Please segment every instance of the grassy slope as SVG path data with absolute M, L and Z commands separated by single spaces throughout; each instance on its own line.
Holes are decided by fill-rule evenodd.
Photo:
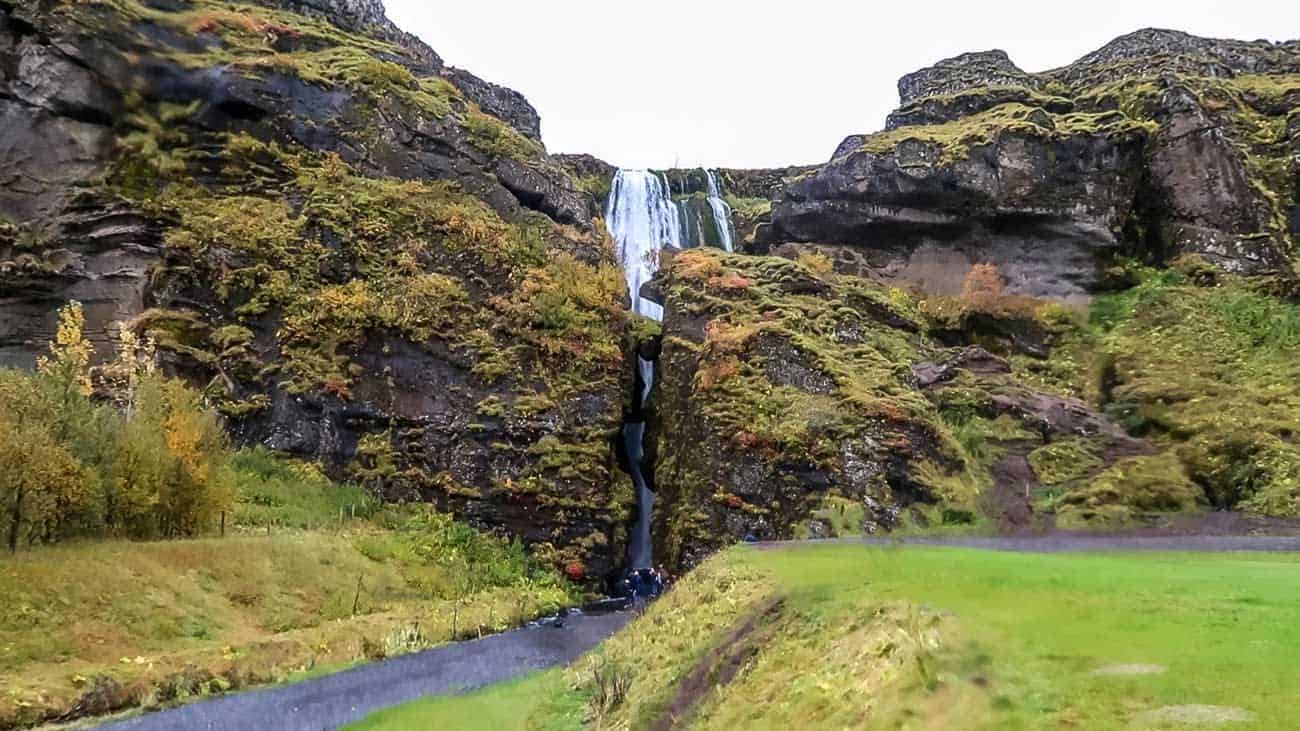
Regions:
M 329 482 L 311 465 L 285 463 L 257 449 L 237 454 L 234 464 L 240 497 L 230 519 L 230 537 L 164 542 L 89 541 L 0 555 L 0 688 L 0 728 L 30 723 L 78 708 L 72 715 L 93 715 L 122 708 L 171 702 L 190 696 L 279 681 L 321 668 L 334 668 L 509 627 L 572 600 L 560 580 L 529 561 L 521 550 L 432 513 L 384 509 L 357 487 Z
M 634 682 L 623 708 L 606 712 L 594 726 L 644 728 L 652 717 L 647 699 L 667 699 L 686 670 L 744 614 L 751 594 L 780 593 L 786 604 L 766 645 L 729 686 L 703 696 L 691 728 L 1033 728 L 1061 726 L 1095 729 L 1130 728 L 1142 712 L 1164 706 L 1190 704 L 1234 706 L 1253 712 L 1256 720 L 1233 728 L 1289 729 L 1291 708 L 1300 700 L 1300 683 L 1294 682 L 1294 660 L 1300 653 L 1300 577 L 1295 556 L 1255 554 L 1042 555 L 932 548 L 885 549 L 856 546 L 813 546 L 779 552 L 729 551 L 704 566 L 706 582 L 690 577 L 671 596 L 577 667 L 464 697 L 411 705 L 371 720 L 364 729 L 428 728 L 507 699 L 514 711 L 494 718 L 493 729 L 580 728 L 581 694 L 591 692 L 590 668 L 625 657 L 621 648 L 662 648 L 681 635 L 695 638 L 674 653 L 645 652 L 642 662 L 626 666 Z M 740 575 L 760 585 L 757 591 L 720 600 L 710 583 Z M 1095 670 L 1121 664 L 1158 664 L 1168 671 L 1152 675 L 1095 675 Z

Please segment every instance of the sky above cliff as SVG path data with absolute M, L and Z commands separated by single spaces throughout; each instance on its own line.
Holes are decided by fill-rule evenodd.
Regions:
M 544 140 L 551 152 L 587 152 L 624 167 L 765 167 L 823 162 L 847 134 L 880 129 L 888 112 L 897 106 L 896 82 L 900 76 L 961 52 L 1002 48 L 1027 72 L 1063 66 L 1119 36 L 1146 26 L 1173 28 L 1208 37 L 1281 40 L 1300 37 L 1300 4 L 1275 0 L 1097 0 L 1052 6 L 1039 0 L 996 3 L 879 3 L 806 0 L 783 2 L 658 0 L 653 2 L 483 0 L 434 4 L 424 0 L 387 0 L 389 18 L 431 45 L 448 63 L 524 93 L 541 114 Z

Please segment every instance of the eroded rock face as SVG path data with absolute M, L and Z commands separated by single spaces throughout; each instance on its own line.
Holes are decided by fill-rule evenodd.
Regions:
M 459 68 L 447 68 L 443 75 L 459 88 L 485 111 L 507 123 L 533 140 L 541 141 L 541 120 L 535 109 L 521 93 L 481 79 L 469 72 Z
M 626 370 L 621 359 L 624 302 L 612 272 L 613 252 L 594 230 L 587 198 L 540 144 L 537 114 L 521 95 L 444 65 L 435 52 L 388 23 L 379 0 L 276 0 L 237 9 L 212 6 L 235 19 L 198 23 L 193 3 L 151 2 L 147 21 L 127 3 L 57 6 L 0 0 L 0 366 L 30 367 L 54 332 L 58 307 L 73 298 L 85 304 L 88 335 L 106 358 L 122 326 L 156 336 L 165 368 L 194 380 L 228 414 L 236 438 L 316 461 L 390 499 L 432 501 L 486 528 L 502 528 L 537 546 L 547 558 L 597 577 L 620 562 L 629 494 L 607 443 L 618 428 Z M 561 277 L 585 294 L 581 338 L 557 328 L 535 330 L 532 296 Z M 330 22 L 333 31 L 284 10 Z
M 1001 268 L 1013 293 L 1071 301 L 1083 300 L 1099 286 L 1105 254 L 1116 249 L 1140 182 L 1143 140 L 1139 133 L 1079 135 L 1057 140 L 1016 132 L 999 132 L 991 142 L 972 146 L 964 159 L 949 159 L 942 144 L 907 140 L 882 153 L 859 149 L 838 157 L 813 175 L 793 183 L 774 207 L 771 240 L 842 244 L 864 260 L 858 272 L 911 282 L 935 293 L 957 294 L 973 263 L 992 262 Z
M 1031 76 L 1016 66 L 1005 52 L 1000 50 L 992 50 L 964 54 L 939 62 L 934 66 L 903 76 L 897 84 L 901 103 L 905 105 L 924 97 L 947 95 L 976 88 L 1000 86 L 1032 86 L 1036 82 Z
M 1128 78 L 1174 74 L 1197 77 L 1228 78 L 1241 74 L 1287 74 L 1300 72 L 1300 41 L 1279 43 L 1202 38 L 1175 30 L 1147 28 L 1120 37 L 1066 67 L 1044 74 L 1072 85 L 1093 85 Z
M 1241 149 L 1230 126 L 1204 107 L 1195 90 L 1179 82 L 1163 90 L 1155 116 L 1161 127 L 1149 144 L 1149 174 L 1165 209 L 1160 221 L 1163 243 L 1171 251 L 1198 254 L 1226 271 L 1242 274 L 1265 274 L 1288 269 L 1287 245 L 1282 231 L 1270 231 L 1271 219 L 1278 213 L 1253 182 L 1246 153 Z
M 1158 261 L 1193 253 L 1232 273 L 1293 275 L 1295 193 L 1292 113 L 1300 90 L 1300 44 L 1212 40 L 1171 31 L 1145 30 L 1121 38 L 1069 66 L 1036 75 L 1021 71 L 1000 51 L 962 55 L 904 77 L 898 85 L 903 106 L 889 117 L 885 133 L 848 136 L 825 166 L 788 186 L 774 208 L 771 227 L 762 232 L 764 250 L 792 243 L 848 248 L 833 259 L 859 262 L 858 271 L 948 294 L 973 263 L 999 266 L 1014 292 L 1072 302 L 1083 301 L 1105 283 L 1098 273 L 1118 254 Z
M 796 263 L 773 258 L 726 255 L 710 249 L 694 249 L 667 259 L 660 284 L 667 307 L 656 394 L 651 402 L 658 419 L 651 432 L 657 437 L 655 536 L 657 553 L 672 566 L 692 566 L 713 550 L 737 539 L 788 539 L 828 495 L 835 494 L 863 505 L 868 531 L 894 527 L 903 508 L 937 501 L 936 485 L 917 466 L 929 462 L 936 477 L 954 467 L 921 397 L 909 402 L 906 371 L 889 364 L 889 358 L 909 359 L 926 346 L 915 333 L 888 323 L 909 321 L 866 289 L 838 286 Z M 808 320 L 774 306 L 796 302 L 809 307 Z
M 1041 488 L 1087 481 L 1119 461 L 1154 451 L 1086 402 L 1031 386 L 1023 366 L 970 342 L 946 342 L 941 328 L 881 287 L 859 278 L 816 271 L 799 262 L 775 257 L 731 256 L 700 248 L 668 257 L 658 281 L 666 307 L 657 391 L 652 403 L 656 415 L 657 551 L 672 565 L 691 566 L 709 551 L 736 539 L 787 539 L 818 524 L 812 516 L 832 499 L 861 505 L 864 532 L 888 530 L 901 523 L 966 522 L 981 514 L 1009 530 L 1052 525 L 1051 505 L 1042 502 Z M 970 310 L 962 335 L 974 340 L 997 327 L 972 321 L 999 319 L 998 313 Z M 1024 343 L 1009 342 L 1007 353 L 1024 354 Z M 1019 325 L 1002 315 L 1003 330 Z

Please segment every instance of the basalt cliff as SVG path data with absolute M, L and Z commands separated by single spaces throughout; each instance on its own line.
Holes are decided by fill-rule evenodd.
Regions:
M 885 131 L 848 137 L 825 165 L 779 170 L 663 171 L 659 194 L 678 206 L 679 244 L 662 252 L 653 281 L 629 294 L 619 247 L 603 224 L 617 170 L 594 157 L 547 154 L 537 113 L 520 94 L 444 64 L 436 52 L 389 23 L 378 0 L 306 0 L 234 5 L 216 0 L 0 1 L 0 366 L 31 367 L 68 299 L 85 304 L 89 333 L 105 358 L 122 327 L 155 339 L 166 368 L 203 387 L 237 439 L 319 462 L 391 501 L 431 501 L 481 526 L 514 534 L 577 579 L 595 579 L 623 564 L 637 504 L 619 431 L 628 413 L 645 420 L 645 470 L 656 495 L 652 537 L 662 561 L 682 566 L 733 540 L 981 521 L 1004 529 L 1141 523 L 1215 508 L 1293 517 L 1300 485 L 1296 239 L 1300 231 L 1300 45 L 1209 40 L 1156 29 L 1125 36 L 1062 70 L 1026 74 L 1000 51 L 964 55 L 904 77 Z M 630 294 L 663 304 L 663 324 L 628 313 Z M 638 356 L 658 366 L 653 385 L 638 373 Z

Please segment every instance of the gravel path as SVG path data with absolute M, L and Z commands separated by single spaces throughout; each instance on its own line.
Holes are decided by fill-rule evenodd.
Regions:
M 755 543 L 760 550 L 772 550 L 804 545 L 831 544 L 859 544 L 877 546 L 916 545 L 962 547 L 1004 551 L 1049 553 L 1058 552 L 1194 551 L 1209 552 L 1265 551 L 1270 552 L 1300 552 L 1300 536 L 1239 536 L 1217 535 L 1199 536 L 1189 535 L 1147 536 L 1102 535 L 1069 533 L 1051 533 L 1042 535 L 979 537 L 854 537 L 809 541 L 789 541 Z
M 569 616 L 564 627 L 534 626 L 478 640 L 455 643 L 295 684 L 222 697 L 101 725 L 97 728 L 107 731 L 163 731 L 201 729 L 231 731 L 275 729 L 279 731 L 322 731 L 360 719 L 372 712 L 418 698 L 475 689 L 541 669 L 569 663 L 622 627 L 633 616 L 628 612 Z

